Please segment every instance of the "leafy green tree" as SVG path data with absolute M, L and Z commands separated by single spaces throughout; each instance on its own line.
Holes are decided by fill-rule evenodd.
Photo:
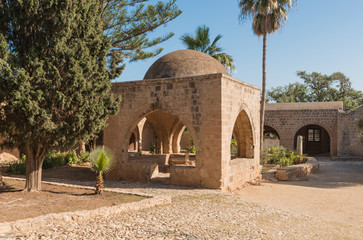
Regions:
M 307 102 L 308 100 L 307 88 L 304 84 L 296 83 L 289 84 L 286 86 L 281 86 L 274 88 L 273 88 L 269 91 L 267 91 L 267 102 L 273 101 L 278 102 L 284 103 L 289 102 Z
M 283 102 L 315 102 L 338 101 L 343 101 L 344 108 L 354 110 L 363 104 L 363 93 L 360 91 L 354 90 L 351 85 L 350 79 L 342 73 L 338 72 L 328 75 L 315 72 L 307 73 L 304 71 L 300 71 L 296 73 L 300 78 L 304 80 L 304 84 L 296 83 L 273 88 L 268 92 L 267 97 L 268 101 Z
M 112 46 L 108 54 L 109 65 L 111 75 L 109 79 L 114 79 L 120 75 L 125 67 L 124 60 L 128 59 L 132 61 L 153 57 L 159 54 L 164 49 L 159 47 L 152 51 L 148 50 L 171 38 L 175 34 L 169 33 L 164 36 L 153 38 L 149 38 L 149 33 L 173 20 L 181 14 L 181 12 L 176 5 L 176 0 L 169 0 L 165 2 L 160 1 L 155 4 L 145 4 L 151 0 L 103 0 L 103 11 L 102 13 L 104 34 L 109 38 Z
M 254 33 L 258 36 L 263 36 L 263 49 L 262 72 L 262 88 L 260 122 L 260 130 L 261 134 L 260 139 L 260 143 L 261 149 L 263 144 L 263 132 L 265 111 L 266 93 L 266 60 L 267 38 L 267 34 L 274 33 L 282 27 L 287 20 L 287 10 L 291 8 L 294 0 L 239 0 L 239 6 L 241 11 L 239 16 L 241 20 L 249 19 L 253 19 L 252 28 Z
M 217 35 L 211 43 L 210 35 L 209 31 L 210 31 L 209 27 L 205 26 L 200 26 L 196 29 L 195 36 L 190 34 L 186 34 L 182 35 L 180 39 L 181 39 L 184 45 L 189 49 L 196 50 L 207 54 L 211 56 L 217 60 L 223 65 L 231 72 L 235 69 L 234 60 L 231 56 L 223 52 L 222 53 L 223 49 L 218 45 L 218 41 L 222 38 L 222 35 Z
M 119 100 L 114 100 L 109 92 L 111 85 L 109 78 L 111 74 L 107 68 L 106 56 L 110 49 L 110 41 L 103 33 L 102 17 L 103 7 L 102 2 L 95 0 L 81 1 L 63 0 L 45 1 L 35 0 L 29 1 L 16 0 L 12 1 L 1 1 L 0 7 L 0 134 L 6 138 L 5 145 L 21 149 L 26 154 L 26 182 L 25 191 L 41 191 L 41 180 L 42 166 L 46 153 L 50 150 L 74 145 L 79 140 L 87 141 L 105 127 L 108 116 L 117 112 Z
M 102 194 L 104 186 L 103 181 L 103 174 L 111 169 L 114 163 L 113 156 L 113 154 L 108 150 L 102 147 L 98 147 L 90 153 L 90 160 L 92 164 L 92 170 L 96 172 L 98 175 L 97 174 L 96 188 L 95 193 L 98 194 Z
M 333 83 L 330 76 L 321 74 L 316 72 L 311 72 L 313 73 L 309 74 L 304 71 L 298 71 L 297 74 L 300 78 L 304 80 L 305 85 L 309 88 L 309 101 L 316 102 L 321 102 L 325 100 L 331 101 L 333 98 L 331 88 L 332 90 L 332 85 Z

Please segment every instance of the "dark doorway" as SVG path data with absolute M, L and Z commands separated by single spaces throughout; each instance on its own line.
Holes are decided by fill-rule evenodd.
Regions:
M 296 150 L 297 142 L 297 136 L 301 135 L 302 137 L 303 135 L 303 152 L 309 155 L 331 154 L 330 153 L 330 138 L 328 132 L 323 128 L 317 125 L 308 125 L 299 129 L 295 135 L 294 142 L 294 147 Z

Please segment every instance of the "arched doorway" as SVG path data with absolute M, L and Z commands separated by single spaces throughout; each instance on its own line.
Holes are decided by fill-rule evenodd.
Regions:
M 251 125 L 250 120 L 247 114 L 243 109 L 239 114 L 234 125 L 231 142 L 231 158 L 253 158 L 254 156 L 254 146 L 252 126 Z
M 298 130 L 295 135 L 294 142 L 294 147 L 296 150 L 297 144 L 297 138 L 299 135 L 303 136 L 303 153 L 310 155 L 330 154 L 330 137 L 328 132 L 322 127 L 318 125 L 306 125 Z
M 265 125 L 264 128 L 263 149 L 272 147 L 276 147 L 280 146 L 280 137 L 277 131 L 273 128 L 267 125 Z

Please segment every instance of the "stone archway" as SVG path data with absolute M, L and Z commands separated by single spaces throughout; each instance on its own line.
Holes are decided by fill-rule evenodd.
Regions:
M 237 117 L 236 121 L 235 122 L 233 130 L 232 137 L 236 142 L 236 150 L 235 156 L 231 156 L 233 157 L 240 158 L 253 158 L 254 156 L 254 143 L 252 126 L 249 118 L 245 110 L 242 110 Z M 233 144 L 233 139 L 232 141 L 232 146 Z
M 319 125 L 306 125 L 302 127 L 296 132 L 294 139 L 294 149 L 296 149 L 297 143 L 297 138 L 299 135 L 303 136 L 303 153 L 305 153 L 309 155 L 330 154 L 331 152 L 331 139 L 329 134 L 327 130 Z
M 182 165 L 187 163 L 182 162 L 186 160 L 185 153 L 180 154 L 180 142 L 181 136 L 186 126 L 179 118 L 163 110 L 157 109 L 144 114 L 141 118 L 140 122 L 143 121 L 142 132 L 142 140 L 146 142 L 140 142 L 144 151 L 136 155 L 129 151 L 126 162 L 156 164 L 158 165 L 158 171 L 164 173 L 163 178 L 167 178 L 166 174 L 170 173 L 170 166 L 175 165 L 175 161 Z M 192 154 L 189 158 L 188 166 L 196 166 L 196 155 Z M 135 138 L 135 130 L 128 134 L 130 142 Z M 132 124 L 138 126 L 138 122 Z

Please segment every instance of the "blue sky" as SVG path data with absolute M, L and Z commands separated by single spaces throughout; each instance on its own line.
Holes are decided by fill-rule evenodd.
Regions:
M 298 81 L 303 82 L 296 75 L 296 71 L 318 72 L 328 74 L 339 71 L 347 75 L 350 79 L 354 88 L 363 91 L 363 15 L 361 11 L 363 7 L 363 0 L 302 0 L 290 11 L 288 20 L 285 26 L 277 32 L 268 36 L 267 43 L 267 88 L 284 85 Z M 160 45 L 164 50 L 160 56 L 176 50 L 185 49 L 179 38 L 185 33 L 194 33 L 197 26 L 205 24 L 210 27 L 211 37 L 214 38 L 218 33 L 223 35 L 220 44 L 228 54 L 232 55 L 236 63 L 236 72 L 231 75 L 238 79 L 257 86 L 261 86 L 262 72 L 262 39 L 254 35 L 251 28 L 251 21 L 240 23 L 238 19 L 239 10 L 237 0 L 178 0 L 177 4 L 183 12 L 178 18 L 153 33 L 155 36 L 164 34 L 168 32 L 175 32 L 175 37 Z M 141 80 L 149 67 L 158 57 L 150 59 L 127 64 L 124 73 L 115 81 L 124 81 Z

